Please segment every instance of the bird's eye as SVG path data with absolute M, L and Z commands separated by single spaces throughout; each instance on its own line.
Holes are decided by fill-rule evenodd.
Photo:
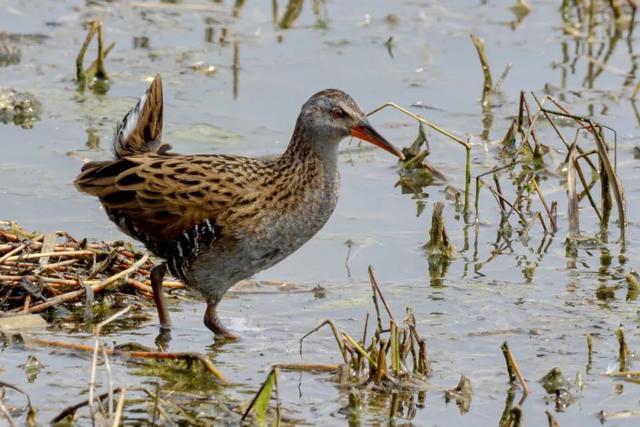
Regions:
M 332 114 L 334 118 L 339 119 L 344 118 L 346 114 L 344 110 L 340 108 L 335 108 L 332 110 Z

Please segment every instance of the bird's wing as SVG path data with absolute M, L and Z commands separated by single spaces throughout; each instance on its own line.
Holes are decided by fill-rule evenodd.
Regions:
M 155 241 L 172 240 L 186 231 L 208 220 L 222 229 L 231 218 L 244 208 L 250 208 L 260 194 L 259 185 L 266 164 L 260 160 L 231 156 L 209 155 L 186 156 L 180 155 L 163 155 L 149 153 L 107 162 L 95 162 L 87 164 L 75 181 L 76 187 L 81 191 L 98 197 L 108 211 L 124 218 L 136 228 Z

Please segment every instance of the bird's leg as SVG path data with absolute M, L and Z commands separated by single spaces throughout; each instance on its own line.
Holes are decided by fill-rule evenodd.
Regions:
M 217 336 L 224 338 L 228 340 L 237 340 L 239 337 L 224 326 L 222 324 L 217 314 L 217 306 L 221 298 L 221 297 L 216 296 L 214 297 L 209 297 L 207 300 L 207 307 L 204 316 L 204 322 L 207 327 Z
M 162 329 L 170 329 L 171 323 L 167 305 L 163 290 L 162 284 L 166 269 L 165 262 L 153 267 L 150 273 L 151 283 L 153 291 L 153 297 L 157 308 L 160 324 Z

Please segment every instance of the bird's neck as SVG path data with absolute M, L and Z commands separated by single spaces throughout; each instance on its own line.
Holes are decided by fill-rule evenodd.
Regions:
M 292 192 L 302 197 L 306 194 L 313 193 L 322 194 L 319 200 L 324 198 L 333 199 L 339 191 L 338 146 L 339 142 L 323 138 L 323 136 L 304 125 L 304 121 L 299 118 L 287 149 L 276 162 L 275 166 L 282 185 L 286 185 Z
M 305 125 L 301 117 L 298 117 L 297 123 L 289 144 L 286 150 L 278 160 L 278 165 L 283 168 L 298 168 L 310 162 L 321 162 L 325 169 L 337 170 L 338 146 L 341 138 L 334 140 L 330 137 L 324 135 Z
M 287 150 L 273 163 L 274 199 L 278 206 L 272 211 L 277 213 L 269 223 L 268 230 L 279 230 L 291 238 L 286 241 L 291 248 L 297 248 L 310 238 L 327 222 L 335 208 L 339 194 L 340 180 L 338 169 L 337 149 L 339 141 L 321 139 L 317 132 L 305 127 L 299 119 Z

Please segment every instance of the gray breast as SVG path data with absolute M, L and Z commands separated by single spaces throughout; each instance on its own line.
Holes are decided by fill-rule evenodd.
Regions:
M 314 236 L 326 223 L 335 209 L 339 193 L 339 176 L 337 169 L 325 174 L 323 186 L 305 191 L 303 199 L 296 208 L 286 212 L 276 212 L 266 215 L 253 233 L 239 236 L 236 244 L 222 248 L 216 245 L 195 260 L 191 268 L 192 283 L 190 285 L 206 295 L 222 295 L 239 280 L 245 279 L 264 269 L 271 267 L 286 258 Z

